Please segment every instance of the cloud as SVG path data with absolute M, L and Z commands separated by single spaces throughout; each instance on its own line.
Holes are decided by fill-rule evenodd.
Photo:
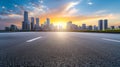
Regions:
M 93 6 L 93 2 L 90 0 L 86 0 L 88 1 L 87 4 L 91 6 L 92 4 Z
M 62 10 L 63 10 L 63 15 L 66 16 L 71 16 L 76 14 L 76 12 L 77 14 L 79 10 L 76 8 L 74 7 L 76 6 L 81 3 L 79 2 L 81 1 L 77 1 L 75 2 L 71 2 L 65 5 Z
M 97 11 L 93 14 L 104 14 L 108 12 L 108 10 L 100 10 L 98 11 Z
M 5 6 L 2 6 L 2 9 L 5 9 Z
M 93 5 L 93 2 L 88 2 L 88 5 Z
M 47 9 L 48 11 L 48 8 L 47 7 L 43 5 L 39 5 L 39 6 L 33 8 L 35 9 L 29 12 L 30 16 L 37 17 L 42 14 L 46 12 Z
M 58 7 L 54 9 L 49 9 L 49 10 L 45 12 L 40 15 L 40 16 L 44 17 L 42 16 L 51 17 L 59 17 L 72 16 L 76 14 L 79 10 L 74 7 L 76 6 L 81 3 L 79 2 L 81 1 L 77 1 L 75 2 L 69 2 L 65 4 L 63 4 L 63 5 Z
M 65 5 L 65 11 L 67 11 L 73 8 L 76 8 L 74 7 L 80 3 L 79 1 L 76 2 L 70 2 Z
M 112 20 L 116 20 L 120 18 L 120 14 L 115 14 L 111 13 L 103 16 L 107 16 L 105 17 Z
M 8 15 L 0 15 L 0 19 L 2 20 L 11 19 L 17 19 L 22 18 L 22 15 L 14 14 L 10 14 Z
M 72 9 L 68 11 L 67 12 L 69 13 L 64 16 L 70 16 L 75 15 L 80 11 L 78 9 L 74 8 Z

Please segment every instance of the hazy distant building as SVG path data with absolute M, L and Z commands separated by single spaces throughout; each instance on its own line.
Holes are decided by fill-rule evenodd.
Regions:
M 72 30 L 72 21 L 68 21 L 70 22 L 67 22 L 67 30 Z
M 55 29 L 54 30 L 54 25 L 52 24 L 50 24 L 50 30 L 54 31 Z
M 24 21 L 22 23 L 22 30 L 27 30 L 25 31 L 30 30 L 30 23 L 28 19 L 28 12 L 26 11 L 24 11 Z
M 80 26 L 78 26 L 78 30 L 82 30 L 82 27 Z
M 31 17 L 31 30 L 33 31 L 35 28 L 34 17 Z
M 118 26 L 118 29 L 120 29 L 120 26 Z
M 106 18 L 104 21 L 104 26 L 103 24 L 104 30 L 106 30 L 108 29 L 108 20 Z
M 88 30 L 91 30 L 89 31 L 93 30 L 93 26 L 89 25 L 91 26 L 88 26 Z
M 44 24 L 41 24 L 41 28 L 45 27 L 44 26 Z
M 50 19 L 48 17 L 46 20 L 46 24 L 49 25 L 50 25 Z
M 10 31 L 14 31 L 13 32 L 18 30 L 17 26 L 15 25 L 11 25 L 10 27 Z
M 72 24 L 72 30 L 79 30 L 78 26 L 76 24 Z
M 103 20 L 99 20 L 98 25 L 98 30 L 103 30 Z
M 115 28 L 115 26 L 111 26 L 111 29 L 114 30 Z
M 10 31 L 10 27 L 5 27 L 5 31 Z
M 86 24 L 82 24 L 82 30 L 86 30 L 87 29 Z
M 98 27 L 95 25 L 94 24 L 93 30 L 96 31 L 98 30 Z

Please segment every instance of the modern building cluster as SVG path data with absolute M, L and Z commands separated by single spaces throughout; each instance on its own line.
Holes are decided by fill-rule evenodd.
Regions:
M 19 30 L 16 25 L 12 25 L 9 27 L 5 27 L 5 31 L 10 31 L 14 32 Z
M 79 25 L 72 24 L 72 21 L 69 21 L 67 24 L 67 30 L 72 30 L 81 31 L 79 30 L 84 31 L 99 31 L 112 30 L 120 29 L 120 26 L 116 27 L 114 26 L 108 27 L 108 20 L 106 19 L 102 20 L 98 20 L 98 26 L 94 25 L 94 26 L 91 25 L 87 26 L 86 24 L 82 24 L 82 26 L 77 26 Z
M 50 24 L 50 19 L 48 18 L 47 17 L 45 22 L 43 22 L 45 23 L 40 25 L 40 19 L 38 18 L 31 17 L 31 23 L 29 20 L 28 16 L 28 12 L 26 10 L 24 13 L 24 21 L 22 23 L 22 31 L 48 31 L 55 30 L 57 28 L 52 24 Z M 36 20 L 36 24 L 35 22 Z
M 30 31 L 30 30 L 32 31 L 36 30 L 40 30 L 39 22 L 39 18 L 34 19 L 36 18 L 32 17 L 31 18 L 31 23 L 29 20 L 28 12 L 26 11 L 24 11 L 24 21 L 22 23 L 22 31 Z M 35 22 L 36 19 L 36 23 Z
M 55 25 L 50 23 L 50 18 L 46 18 L 46 21 L 44 22 L 45 23 L 40 25 L 40 19 L 38 18 L 31 17 L 30 19 L 32 20 L 29 21 L 29 15 L 27 11 L 24 11 L 24 19 L 22 23 L 22 29 L 20 30 L 19 31 L 59 31 L 60 29 L 60 31 L 63 30 L 62 26 L 53 26 Z M 72 21 L 67 22 L 66 29 L 68 31 L 98 31 L 111 30 L 120 29 L 120 26 L 116 27 L 114 26 L 108 27 L 108 20 L 106 19 L 102 20 L 98 20 L 98 26 L 94 25 L 94 26 L 91 25 L 87 26 L 86 24 L 82 24 L 82 26 L 78 26 L 78 25 L 72 23 Z M 12 25 L 9 27 L 5 27 L 5 30 L 8 31 L 17 31 L 19 30 L 18 29 L 16 25 Z
M 98 30 L 107 30 L 108 28 L 108 20 L 106 19 L 104 20 L 99 20 L 98 25 Z
M 87 26 L 86 24 L 82 24 L 82 26 L 77 26 L 79 25 L 72 24 L 72 21 L 69 21 L 67 24 L 67 30 L 69 31 L 73 30 L 74 31 L 78 31 L 83 30 L 81 31 L 93 30 L 93 26 L 91 25 Z M 97 29 L 96 25 L 94 30 L 98 30 Z
M 79 25 L 72 24 L 72 21 L 69 21 L 67 24 L 67 30 L 70 31 L 72 30 L 77 31 L 89 31 L 87 30 L 92 31 L 92 30 L 97 31 L 98 29 L 98 28 L 95 24 L 95 26 L 90 25 L 88 27 L 86 24 L 82 24 L 82 26 L 77 26 Z

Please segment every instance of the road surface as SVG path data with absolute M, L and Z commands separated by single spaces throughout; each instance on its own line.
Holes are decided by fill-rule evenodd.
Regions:
M 88 33 L 70 32 L 18 32 L 16 33 L 0 33 L 0 67 L 120 67 L 120 34 L 112 34 L 94 33 Z

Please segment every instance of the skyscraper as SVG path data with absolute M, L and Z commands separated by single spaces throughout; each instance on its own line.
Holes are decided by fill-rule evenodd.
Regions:
M 98 25 L 98 30 L 103 30 L 103 20 L 99 20 Z
M 36 23 L 39 27 L 39 18 L 36 18 Z
M 46 21 L 47 25 L 50 25 L 50 19 L 49 18 L 45 19 L 48 21 Z
M 39 22 L 39 18 L 36 18 L 36 30 L 40 30 Z
M 22 30 L 26 30 L 24 31 L 30 30 L 30 24 L 28 18 L 28 12 L 26 11 L 24 11 L 24 21 L 22 23 Z
M 108 20 L 106 18 L 104 21 L 104 30 L 107 30 L 108 28 Z
M 26 11 L 24 11 L 24 21 L 28 21 L 28 12 Z
M 35 27 L 34 21 L 34 17 L 31 17 L 31 30 L 33 31 Z

